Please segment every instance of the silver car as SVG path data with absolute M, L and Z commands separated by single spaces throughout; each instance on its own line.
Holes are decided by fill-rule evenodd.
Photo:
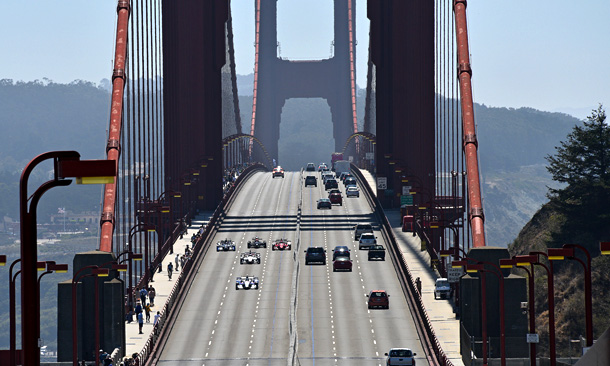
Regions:
M 374 234 L 375 233 L 363 233 L 360 235 L 359 242 L 359 249 L 370 249 L 370 247 L 377 244 L 376 238 Z
M 386 364 L 389 366 L 398 366 L 396 365 L 403 366 L 403 365 L 410 366 L 415 366 L 416 364 L 414 356 L 416 356 L 416 353 L 413 353 L 410 349 L 406 348 L 392 348 L 389 352 L 384 354 L 387 356 Z
M 359 197 L 359 191 L 357 187 L 355 186 L 349 186 L 346 190 L 346 197 Z

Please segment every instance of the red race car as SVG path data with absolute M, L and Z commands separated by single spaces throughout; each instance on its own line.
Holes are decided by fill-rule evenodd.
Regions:
M 278 239 L 274 241 L 272 246 L 272 250 L 291 250 L 291 241 L 288 240 L 283 238 L 282 239 Z
M 352 261 L 347 257 L 338 256 L 333 262 L 333 270 L 334 272 L 342 270 L 348 271 L 352 272 Z

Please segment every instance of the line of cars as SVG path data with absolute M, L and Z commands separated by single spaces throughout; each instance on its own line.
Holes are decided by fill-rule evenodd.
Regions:
M 256 236 L 247 242 L 247 247 L 249 250 L 240 254 L 240 264 L 261 264 L 261 253 L 250 250 L 253 248 L 267 248 L 267 242 L 258 236 Z M 252 275 L 245 275 L 236 277 L 235 288 L 236 290 L 245 289 L 259 289 L 259 277 Z M 217 242 L 216 247 L 216 252 L 236 251 L 236 243 L 228 237 Z M 292 247 L 292 241 L 285 238 L 281 238 L 273 241 L 272 246 L 272 250 L 289 251 Z

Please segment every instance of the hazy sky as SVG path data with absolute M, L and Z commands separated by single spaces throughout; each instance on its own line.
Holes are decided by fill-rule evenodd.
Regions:
M 471 0 L 467 3 L 475 101 L 486 105 L 517 108 L 524 106 L 550 111 L 564 111 L 583 118 L 600 102 L 610 106 L 610 34 L 610 0 L 518 0 L 511 2 L 487 0 Z M 56 82 L 68 82 L 79 79 L 97 82 L 111 76 L 117 0 L 29 0 L 15 1 L 1 0 L 0 11 L 3 15 L 0 25 L 0 44 L 2 51 L 0 62 L 0 78 L 29 81 L 46 77 Z M 332 0 L 278 0 L 278 34 L 282 57 L 297 59 L 327 58 L 330 54 L 332 35 Z M 232 0 L 237 72 L 243 74 L 252 73 L 254 54 L 254 0 Z M 357 0 L 357 84 L 365 86 L 368 39 L 368 21 L 366 17 L 366 0 Z

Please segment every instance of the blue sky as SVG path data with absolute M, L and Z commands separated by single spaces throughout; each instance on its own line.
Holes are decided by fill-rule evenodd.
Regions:
M 610 0 L 518 0 L 511 2 L 471 0 L 467 3 L 475 101 L 491 106 L 518 108 L 524 106 L 550 111 L 563 111 L 583 118 L 599 103 L 610 105 L 610 22 Z M 46 77 L 56 82 L 66 83 L 78 79 L 96 82 L 111 76 L 117 0 L 74 1 L 62 0 L 35 0 L 11 1 L 3 0 L 0 5 L 3 18 L 0 24 L 0 45 L 3 51 L 0 60 L 0 78 L 29 81 Z M 278 0 L 278 33 L 282 57 L 300 59 L 329 57 L 332 37 L 332 0 Z M 233 0 L 233 10 L 236 54 L 238 73 L 245 74 L 252 72 L 254 56 L 254 0 Z M 357 83 L 365 86 L 368 39 L 368 22 L 366 18 L 366 0 L 357 0 Z

